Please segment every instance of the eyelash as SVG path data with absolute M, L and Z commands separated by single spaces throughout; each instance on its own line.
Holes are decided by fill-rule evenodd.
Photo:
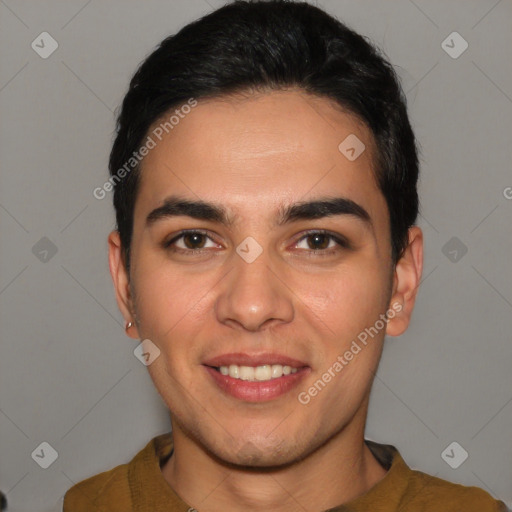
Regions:
M 317 229 L 304 232 L 303 236 L 294 244 L 297 244 L 308 237 L 319 234 L 327 236 L 331 240 L 335 241 L 338 247 L 327 249 L 314 249 L 308 250 L 308 257 L 325 257 L 336 253 L 343 249 L 351 249 L 350 243 L 345 239 L 326 230 Z M 186 254 L 187 256 L 191 256 L 201 254 L 209 249 L 185 249 L 172 247 L 173 244 L 188 234 L 199 234 L 205 236 L 213 241 L 207 231 L 195 229 L 183 230 L 177 235 L 170 240 L 163 243 L 163 248 L 176 253 Z

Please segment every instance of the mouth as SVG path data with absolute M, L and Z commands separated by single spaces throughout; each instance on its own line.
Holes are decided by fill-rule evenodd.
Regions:
M 303 362 L 283 355 L 271 354 L 250 355 L 246 354 L 227 354 L 206 361 L 203 365 L 215 385 L 221 392 L 237 399 L 249 402 L 257 402 L 268 401 L 279 397 L 289 392 L 294 388 L 311 372 L 311 368 Z

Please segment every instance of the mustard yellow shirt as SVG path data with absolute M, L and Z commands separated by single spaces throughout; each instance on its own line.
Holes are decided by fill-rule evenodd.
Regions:
M 178 496 L 164 478 L 160 468 L 172 454 L 173 445 L 171 432 L 154 437 L 131 461 L 77 483 L 66 492 L 62 512 L 190 512 L 194 510 Z M 468 487 L 446 481 L 409 468 L 395 447 L 364 440 L 382 466 L 388 471 L 385 477 L 364 494 L 349 502 L 330 509 L 326 512 L 504 512 L 510 512 L 502 501 L 497 501 L 482 489 L 475 487 Z

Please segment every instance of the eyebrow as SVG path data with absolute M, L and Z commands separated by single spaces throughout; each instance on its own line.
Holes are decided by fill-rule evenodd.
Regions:
M 304 202 L 299 202 L 283 206 L 278 209 L 275 225 L 280 226 L 301 220 L 310 220 L 341 215 L 349 215 L 361 221 L 373 230 L 373 224 L 369 213 L 362 206 L 350 199 L 343 197 L 326 197 Z M 178 196 L 170 196 L 164 199 L 163 204 L 150 212 L 146 219 L 146 226 L 149 227 L 161 220 L 178 216 L 187 216 L 195 219 L 220 223 L 228 227 L 234 226 L 235 222 L 234 217 L 230 216 L 224 206 L 199 200 L 192 201 Z

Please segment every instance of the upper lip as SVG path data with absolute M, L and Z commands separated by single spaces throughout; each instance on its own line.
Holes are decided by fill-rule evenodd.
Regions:
M 281 354 L 273 353 L 260 353 L 256 354 L 242 353 L 229 353 L 213 357 L 203 362 L 204 365 L 215 367 L 226 366 L 233 364 L 247 366 L 277 365 L 277 364 L 290 366 L 293 368 L 300 368 L 308 366 L 307 364 L 302 361 Z

